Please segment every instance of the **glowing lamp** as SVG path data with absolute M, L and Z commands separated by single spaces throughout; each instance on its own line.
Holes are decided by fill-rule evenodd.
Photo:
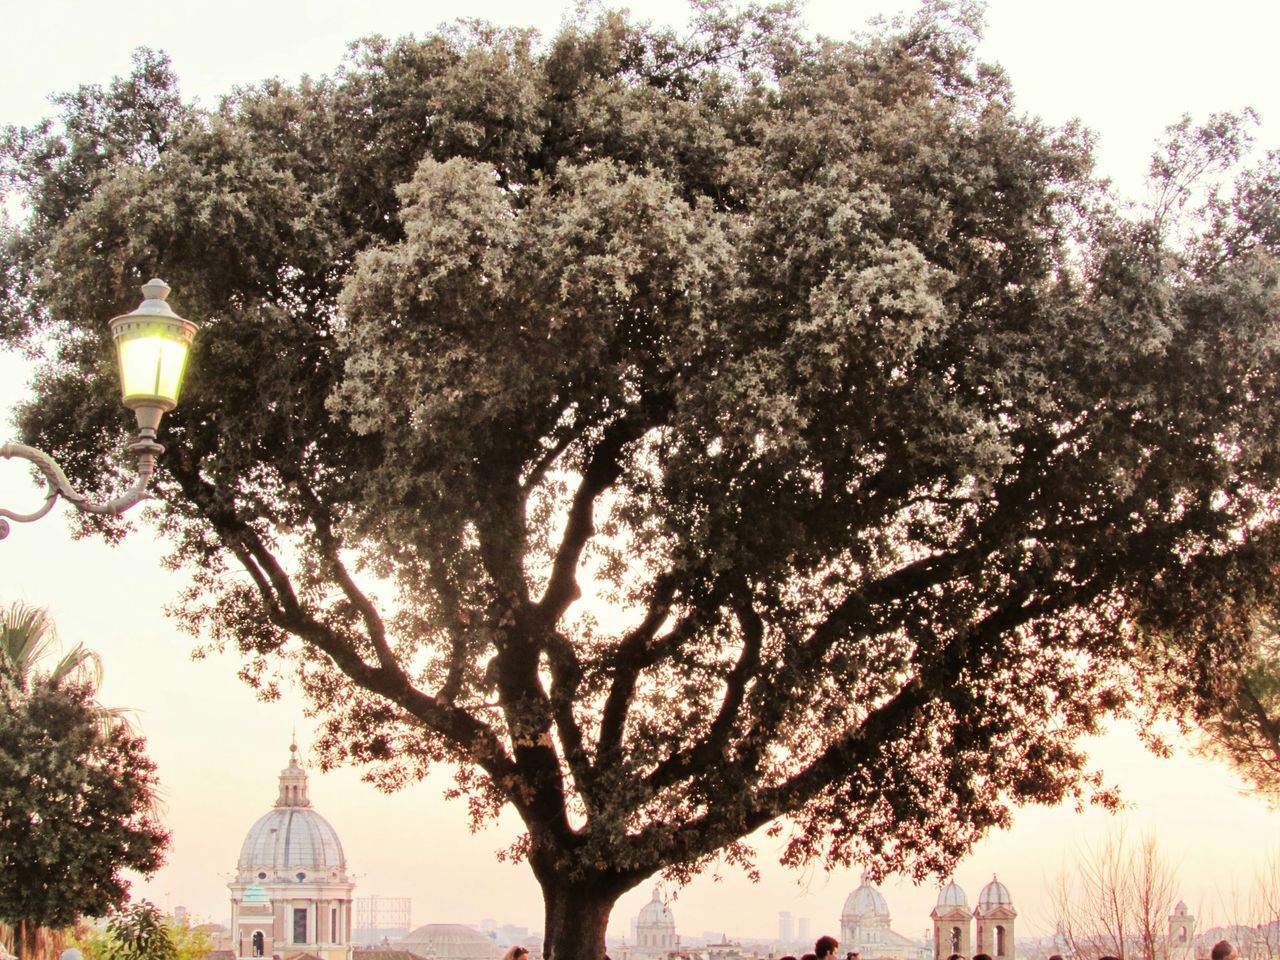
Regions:
M 114 318 L 110 323 L 117 350 L 123 405 L 134 411 L 139 429 L 137 439 L 127 448 L 137 456 L 138 474 L 136 482 L 118 498 L 102 503 L 93 502 L 72 487 L 60 466 L 45 452 L 19 443 L 0 444 L 0 459 L 21 458 L 34 464 L 46 481 L 46 502 L 34 512 L 21 513 L 0 508 L 0 540 L 8 535 L 11 521 L 32 522 L 48 514 L 59 498 L 65 499 L 82 512 L 117 516 L 149 497 L 148 488 L 164 448 L 155 438 L 163 414 L 177 405 L 190 347 L 197 325 L 176 315 L 166 301 L 171 288 L 161 280 L 155 278 L 142 287 L 145 299 L 134 311 Z
M 145 298 L 134 311 L 114 318 L 110 323 L 118 354 L 123 404 L 135 412 L 140 431 L 149 431 L 153 439 L 162 414 L 175 408 L 178 401 L 190 346 L 196 331 L 196 324 L 175 314 L 166 300 L 171 288 L 160 279 L 153 279 L 141 288 Z

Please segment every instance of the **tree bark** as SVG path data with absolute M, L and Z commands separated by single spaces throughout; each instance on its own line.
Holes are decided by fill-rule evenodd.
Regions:
M 609 917 L 619 894 L 598 884 L 587 882 L 562 886 L 543 885 L 545 916 L 543 957 L 547 960 L 603 960 L 606 954 L 605 938 Z

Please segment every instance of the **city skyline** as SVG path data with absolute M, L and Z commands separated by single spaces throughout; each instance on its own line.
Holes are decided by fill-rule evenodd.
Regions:
M 145 528 L 118 548 L 70 539 L 65 507 L 38 524 L 17 526 L 0 547 L 0 602 L 23 600 L 49 609 L 67 642 L 83 641 L 104 657 L 104 703 L 139 707 L 138 720 L 160 769 L 174 845 L 168 868 L 136 890 L 167 908 L 185 904 L 196 917 L 220 920 L 229 913 L 226 883 L 245 832 L 270 805 L 294 725 L 305 748 L 313 734 L 296 693 L 288 688 L 277 703 L 261 703 L 236 676 L 238 658 L 216 651 L 197 663 L 188 656 L 196 644 L 160 612 L 181 588 L 181 575 L 160 568 L 161 551 Z M 1280 14 L 1255 3 L 1219 3 L 1211 15 L 1190 4 L 1075 5 L 1072 18 L 1040 14 L 1005 0 L 990 4 L 984 53 L 1008 68 L 1020 108 L 1061 124 L 1075 113 L 1099 133 L 1099 163 L 1127 196 L 1141 199 L 1137 185 L 1155 136 L 1186 109 L 1196 117 L 1253 104 L 1264 117 L 1259 143 L 1280 147 L 1280 103 L 1263 44 L 1280 26 Z M 447 14 L 403 3 L 285 3 L 268 10 L 238 2 L 162 13 L 132 2 L 105 9 L 70 3 L 11 10 L 0 94 L 0 122 L 24 124 L 50 112 L 45 95 L 127 71 L 129 50 L 144 43 L 169 51 L 185 91 L 209 103 L 238 83 L 333 70 L 346 42 L 369 33 L 426 32 Z M 540 895 L 526 867 L 496 863 L 494 853 L 512 842 L 517 828 L 510 813 L 478 836 L 467 833 L 465 805 L 440 800 L 446 773 L 393 796 L 379 795 L 350 769 L 321 774 L 311 766 L 313 801 L 339 832 L 356 876 L 356 895 L 412 896 L 414 922 L 477 922 L 496 911 L 484 903 L 510 904 L 502 918 L 538 929 L 542 924 Z M 1206 919 L 1226 911 L 1233 881 L 1243 885 L 1275 845 L 1271 814 L 1259 798 L 1243 795 L 1231 770 L 1179 752 L 1170 761 L 1153 757 L 1123 729 L 1093 744 L 1095 762 L 1135 806 L 1122 819 L 1134 832 L 1155 831 L 1186 876 L 1185 900 Z M 841 903 L 858 882 L 859 870 L 786 872 L 777 866 L 773 843 L 761 840 L 762 882 L 754 886 L 729 866 L 718 883 L 710 873 L 679 893 L 672 906 L 681 928 L 767 934 L 781 909 L 812 918 L 814 935 L 838 930 Z M 955 874 L 971 897 L 996 872 L 1028 910 L 1020 935 L 1046 929 L 1031 904 L 1072 851 L 1117 823 L 1103 812 L 1030 809 L 1017 812 L 1013 828 L 984 840 Z M 900 930 L 923 928 L 937 888 L 890 880 L 881 885 Z M 505 4 L 494 1 L 469 4 L 468 13 L 553 31 L 565 6 L 558 3 Z M 811 4 L 808 20 L 824 33 L 845 34 L 876 13 L 893 13 L 902 6 Z M 41 498 L 22 465 L 0 462 L 0 504 L 22 510 Z M 0 409 L 7 412 L 22 395 L 32 368 L 21 357 L 0 355 Z M 624 931 L 653 888 L 645 881 L 618 902 L 610 932 Z M 683 3 L 633 3 L 640 15 L 673 20 Z M 182 291 L 172 295 L 181 313 Z

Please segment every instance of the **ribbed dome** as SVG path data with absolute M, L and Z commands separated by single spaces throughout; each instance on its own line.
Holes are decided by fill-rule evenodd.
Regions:
M 652 900 L 641 909 L 637 918 L 637 925 L 652 926 L 669 926 L 674 928 L 675 923 L 673 915 L 669 908 L 662 900 L 659 887 L 654 887 Z
M 955 907 L 968 908 L 967 897 L 963 890 L 953 880 L 940 890 L 936 905 L 938 908 Z
M 311 808 L 308 796 L 306 772 L 297 764 L 296 745 L 292 745 L 290 764 L 281 773 L 279 795 L 275 807 L 259 819 L 250 829 L 244 840 L 238 862 L 238 872 L 242 882 L 259 879 L 318 880 L 346 881 L 346 861 L 338 836 L 327 820 Z
M 978 905 L 979 909 L 986 909 L 998 906 L 1012 906 L 1012 899 L 1008 889 L 993 876 L 993 880 L 984 887 L 980 893 Z
M 883 917 L 888 917 L 889 911 L 887 903 L 883 896 L 875 887 L 870 884 L 864 875 L 861 885 L 847 897 L 842 913 L 842 919 L 849 918 L 878 916 Z
M 475 929 L 459 924 L 427 924 L 414 930 L 394 946 L 433 960 L 496 960 L 504 951 L 491 940 Z

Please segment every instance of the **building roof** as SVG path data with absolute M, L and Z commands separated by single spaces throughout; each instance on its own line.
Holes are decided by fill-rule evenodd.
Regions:
M 406 950 L 381 947 L 355 947 L 353 953 L 356 960 L 432 960 L 434 959 Z
M 1012 906 L 1012 898 L 1007 888 L 993 875 L 992 881 L 984 886 L 979 896 L 978 909 L 987 909 L 998 906 Z
M 498 945 L 474 928 L 459 924 L 428 924 L 417 928 L 392 946 L 398 949 L 414 953 L 431 960 L 498 960 L 504 952 Z
M 637 927 L 660 927 L 674 929 L 675 925 L 674 917 L 668 905 L 662 900 L 660 889 L 655 886 L 651 901 L 641 908 L 637 918 Z
M 940 890 L 936 905 L 940 908 L 949 907 L 957 907 L 968 908 L 967 896 L 961 888 L 952 879 Z
M 255 880 L 326 881 L 346 882 L 346 864 L 344 852 L 336 832 L 324 817 L 312 809 L 308 795 L 306 774 L 296 760 L 297 745 L 293 743 L 289 765 L 281 772 L 278 797 L 274 808 L 262 816 L 250 829 L 243 842 L 237 867 L 239 882 L 251 882 Z
M 871 918 L 883 919 L 887 922 L 889 915 L 888 905 L 884 897 L 868 880 L 865 874 L 860 886 L 847 897 L 842 912 L 842 919 Z

